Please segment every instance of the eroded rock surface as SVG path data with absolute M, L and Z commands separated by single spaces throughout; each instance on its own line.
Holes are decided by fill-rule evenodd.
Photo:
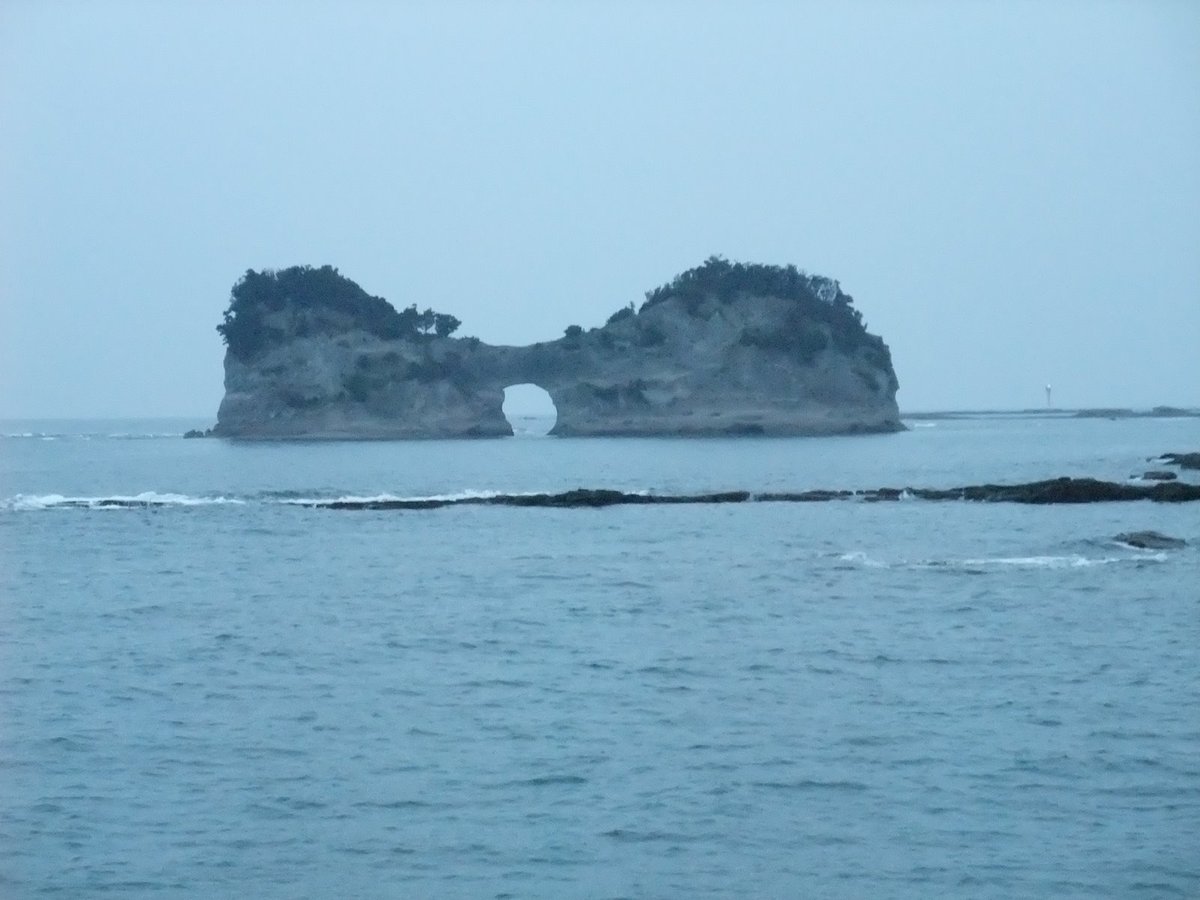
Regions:
M 641 309 L 623 308 L 597 329 L 568 328 L 562 339 L 520 347 L 487 345 L 475 339 L 451 337 L 458 319 L 412 307 L 399 312 L 328 267 L 248 274 L 237 284 L 221 330 L 226 339 L 225 392 L 213 434 L 241 438 L 422 438 L 499 436 L 513 433 L 502 411 L 504 387 L 531 382 L 548 391 L 559 413 L 553 435 L 808 435 L 895 431 L 901 428 L 895 397 L 898 383 L 884 340 L 867 332 L 851 300 L 833 280 L 805 275 L 793 267 L 745 266 L 714 258 L 649 294 Z

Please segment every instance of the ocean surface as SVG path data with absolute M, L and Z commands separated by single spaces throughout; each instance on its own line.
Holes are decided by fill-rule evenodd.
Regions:
M 1124 481 L 1162 452 L 1200 450 L 1200 419 L 991 418 L 915 422 L 905 434 L 819 439 L 568 439 L 282 444 L 180 439 L 205 421 L 0 422 L 0 897 L 511 898 L 930 898 L 1200 897 L 1200 505 L 1112 504 L 1046 507 L 923 501 L 541 509 L 464 506 L 414 511 L 347 511 L 304 507 L 310 499 L 446 496 L 598 488 L 671 493 L 963 485 L 1077 475 Z M 1143 528 L 1187 539 L 1186 548 L 1146 552 L 1114 542 L 1115 534 Z M 143 506 L 104 508 L 113 498 L 138 498 Z

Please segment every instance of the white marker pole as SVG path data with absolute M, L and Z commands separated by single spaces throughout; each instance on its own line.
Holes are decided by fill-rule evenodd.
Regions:
M 1046 398 L 1046 405 L 1047 409 L 1052 408 L 1051 395 L 1052 388 L 1050 384 L 1047 384 L 1045 388 Z

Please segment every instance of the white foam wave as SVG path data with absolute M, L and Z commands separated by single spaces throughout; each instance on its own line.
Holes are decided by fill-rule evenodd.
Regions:
M 1098 565 L 1104 565 L 1122 561 L 1116 557 L 1091 558 L 1078 555 L 1047 555 L 1043 556 L 1007 557 L 967 559 L 960 561 L 963 566 L 985 566 L 1027 568 L 1080 568 Z
M 100 439 L 123 440 L 144 440 L 174 438 L 179 438 L 183 436 L 182 432 L 116 432 L 112 433 L 90 432 L 9 432 L 0 434 L 3 439 L 52 441 L 65 440 L 87 440 Z
M 1023 568 L 1032 569 L 1066 569 L 1085 568 L 1133 562 L 1164 561 L 1168 558 L 1164 552 L 1135 556 L 1120 556 L 1090 557 L 1079 555 L 1044 555 L 1013 557 L 971 558 L 954 560 L 926 561 L 914 564 L 915 568 L 984 569 L 990 568 L 1003 569 Z
M 862 566 L 868 568 L 887 568 L 888 564 L 882 561 L 873 558 L 861 551 L 851 551 L 840 555 L 836 558 L 841 562 Z
M 911 561 L 907 560 L 897 561 L 895 565 L 903 568 L 950 571 L 968 570 L 1057 569 L 1079 569 L 1125 563 L 1164 562 L 1169 558 L 1165 552 L 1142 552 L 1135 555 L 1092 557 L 1080 555 L 1044 555 Z M 851 551 L 836 556 L 837 562 L 863 568 L 890 568 L 893 564 L 875 558 L 862 551 Z
M 245 504 L 245 500 L 221 496 L 215 497 L 199 497 L 181 494 L 148 491 L 134 495 L 70 496 L 59 494 L 31 495 L 16 495 L 3 502 L 2 508 L 15 511 L 26 511 L 67 508 L 106 509 L 117 509 L 147 507 L 178 507 L 235 504 Z
M 337 503 L 347 503 L 360 504 L 394 502 L 452 502 L 476 499 L 489 499 L 501 496 L 535 496 L 543 492 L 519 492 L 492 490 L 465 490 L 453 493 L 422 495 L 401 495 L 386 493 L 371 495 L 348 495 L 316 497 L 292 497 L 276 499 L 273 502 L 285 505 L 310 506 Z
M 107 434 L 106 437 L 110 439 L 125 440 L 139 440 L 169 438 L 180 438 L 184 435 L 179 432 L 151 432 L 145 433 L 125 432 Z M 79 435 L 83 437 L 90 437 L 90 435 Z
M 446 503 L 500 497 L 535 496 L 543 492 L 537 491 L 464 490 L 451 493 L 409 495 L 392 493 L 291 496 L 263 496 L 247 498 L 223 496 L 197 496 L 178 493 L 148 491 L 136 494 L 83 495 L 45 494 L 19 494 L 0 502 L 0 510 L 25 511 L 56 509 L 85 509 L 102 510 L 157 507 L 179 507 L 258 504 L 309 507 L 330 505 L 334 503 L 363 504 L 395 502 L 417 503 L 422 502 L 441 502 Z

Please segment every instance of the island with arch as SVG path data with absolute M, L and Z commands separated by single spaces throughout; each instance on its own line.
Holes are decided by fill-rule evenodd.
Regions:
M 498 437 L 514 433 L 502 409 L 505 387 L 533 383 L 549 392 L 558 416 L 551 434 L 565 436 L 817 435 L 900 431 L 896 396 L 898 385 L 887 344 L 867 331 L 861 315 L 836 281 L 806 274 L 795 267 L 736 263 L 712 257 L 647 294 L 643 303 L 622 306 L 600 327 L 568 326 L 560 339 L 523 346 L 498 346 L 455 334 L 461 323 L 455 316 L 412 305 L 399 310 L 328 266 L 246 272 L 235 285 L 219 331 L 225 343 L 225 391 L 211 435 L 246 439 L 378 439 Z

